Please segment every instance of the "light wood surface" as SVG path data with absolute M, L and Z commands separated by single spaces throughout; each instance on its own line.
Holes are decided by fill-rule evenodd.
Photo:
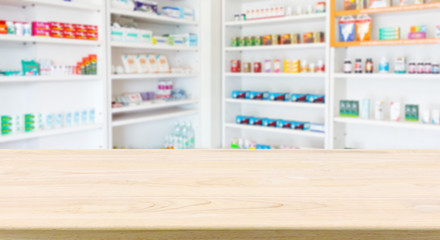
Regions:
M 19 239 L 44 239 L 43 235 L 57 229 L 57 236 L 66 236 L 72 233 L 88 235 L 92 231 L 117 231 L 101 239 L 139 239 L 139 234 L 146 236 L 144 231 L 159 232 L 154 239 L 178 239 L 166 235 L 181 233 L 179 239 L 209 239 L 205 236 L 217 231 L 246 234 L 233 239 L 255 239 L 256 232 L 261 231 L 259 236 L 279 236 L 272 239 L 297 239 L 292 236 L 306 230 L 301 237 L 311 234 L 316 237 L 306 239 L 362 239 L 349 237 L 350 232 L 376 239 L 390 239 L 387 233 L 396 236 L 415 236 L 410 239 L 440 239 L 440 151 L 240 151 L 216 150 L 178 151 L 153 151 L 129 150 L 107 151 L 20 151 L 0 150 L 0 239 L 17 239 L 13 235 L 25 230 L 29 237 Z M 124 238 L 116 238 L 126 231 L 132 231 Z M 52 239 L 69 239 L 52 235 Z M 336 231 L 335 238 L 331 238 L 331 231 Z M 200 236 L 190 231 L 197 230 Z

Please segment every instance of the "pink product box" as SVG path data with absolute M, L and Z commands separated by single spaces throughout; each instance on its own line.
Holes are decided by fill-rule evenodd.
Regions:
M 46 22 L 32 22 L 32 28 L 35 29 L 46 30 L 50 30 L 50 23 Z
M 409 33 L 408 38 L 411 39 L 426 39 L 426 32 L 416 32 L 412 33 Z
M 49 30 L 33 29 L 32 32 L 32 36 L 37 36 L 50 37 L 51 33 L 50 30 Z

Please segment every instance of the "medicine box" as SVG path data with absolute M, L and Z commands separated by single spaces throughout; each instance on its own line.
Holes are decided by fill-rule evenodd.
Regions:
M 419 106 L 417 105 L 405 105 L 405 120 L 407 121 L 411 121 L 418 122 L 419 120 Z
M 341 100 L 340 103 L 340 116 L 343 117 L 359 117 L 359 101 L 343 100 Z

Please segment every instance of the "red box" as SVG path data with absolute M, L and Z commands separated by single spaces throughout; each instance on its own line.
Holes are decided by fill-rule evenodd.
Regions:
M 50 27 L 50 30 L 59 31 L 63 31 L 63 24 L 60 22 L 51 22 L 49 23 Z
M 79 24 L 73 24 L 73 26 L 75 30 L 75 32 L 78 32 L 83 33 L 87 32 L 85 25 Z
M 261 73 L 262 71 L 262 67 L 261 62 L 255 62 L 253 67 L 254 69 L 254 73 Z
M 63 31 L 62 34 L 63 34 L 63 38 L 69 39 L 73 39 L 77 38 L 75 36 L 75 32 L 71 31 Z
M 50 30 L 50 23 L 46 22 L 39 22 L 36 21 L 32 22 L 32 29 L 39 30 Z
M 98 33 L 85 33 L 86 35 L 87 40 L 98 40 Z
M 86 31 L 86 32 L 91 33 L 98 33 L 98 26 L 94 25 L 85 25 Z
M 75 30 L 74 24 L 68 23 L 62 23 L 63 32 L 64 31 L 74 32 Z
M 55 38 L 63 38 L 63 31 L 59 30 L 50 30 L 50 37 Z
M 231 72 L 234 73 L 240 73 L 241 71 L 241 61 L 239 60 L 231 60 Z
M 84 40 L 88 39 L 87 38 L 86 33 L 82 32 L 74 32 L 75 36 L 75 39 Z
M 50 30 L 40 29 L 33 29 L 32 32 L 32 36 L 46 37 L 50 37 L 51 35 Z
M 6 21 L 0 21 L 0 34 L 7 34 L 7 28 Z

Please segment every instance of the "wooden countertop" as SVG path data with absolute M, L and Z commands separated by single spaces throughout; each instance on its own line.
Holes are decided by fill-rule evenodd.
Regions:
M 109 151 L 20 151 L 0 150 L 0 230 L 29 229 L 40 230 L 51 229 L 74 230 L 169 230 L 202 229 L 210 230 L 239 229 L 247 230 L 306 229 L 329 229 L 440 230 L 440 151 L 230 151 L 226 150 L 170 151 L 151 151 L 131 150 Z

